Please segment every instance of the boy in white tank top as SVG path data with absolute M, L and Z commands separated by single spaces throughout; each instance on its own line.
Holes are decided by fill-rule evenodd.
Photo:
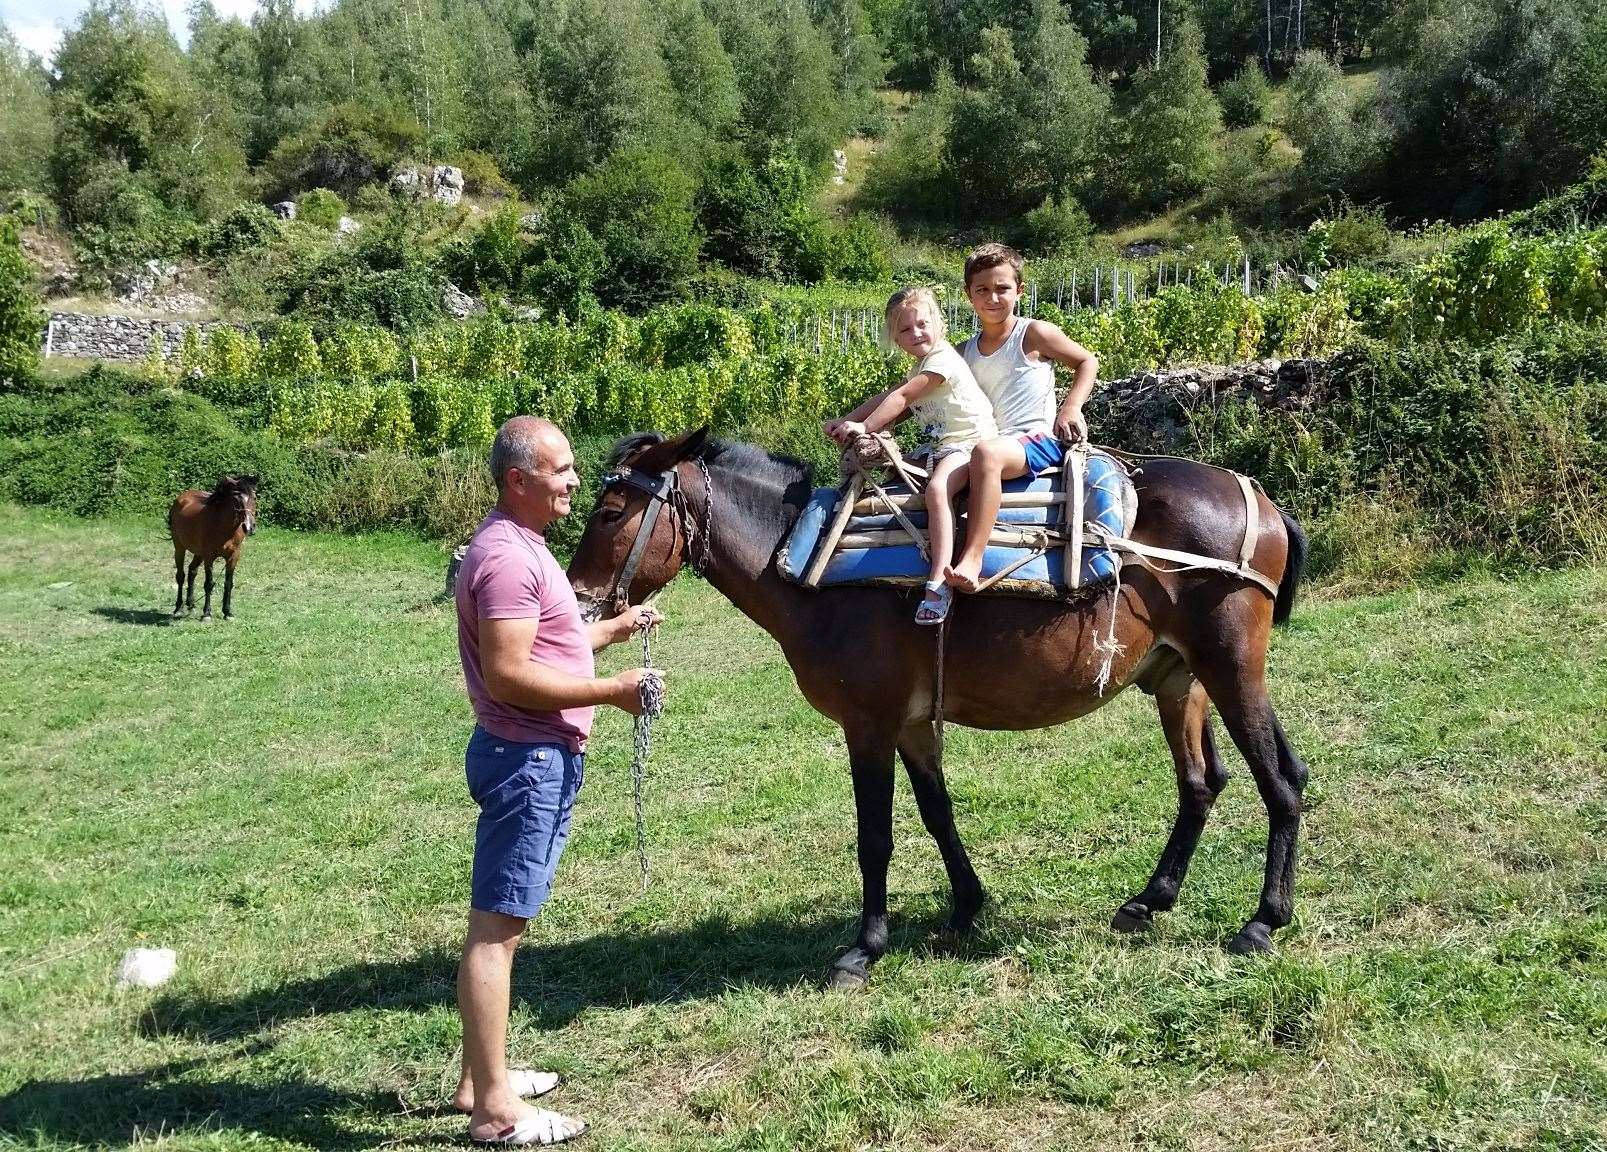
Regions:
M 944 321 L 934 293 L 928 288 L 909 288 L 895 293 L 886 305 L 887 333 L 898 347 L 918 360 L 914 370 L 898 385 L 867 400 L 843 418 L 826 422 L 823 429 L 827 436 L 845 448 L 859 435 L 888 429 L 907 416 L 914 416 L 922 425 L 923 446 L 930 449 L 929 479 L 925 493 L 930 559 L 926 593 L 916 612 L 917 624 L 940 624 L 947 616 L 953 593 L 943 577 L 952 556 L 954 529 L 953 499 L 967 483 L 969 457 L 976 444 L 999 436 L 990 401 L 980 389 L 965 361 L 945 338 Z
M 965 290 L 982 330 L 960 349 L 992 406 L 1001 435 L 978 443 L 970 459 L 967 544 L 957 560 L 943 570 L 946 583 L 963 591 L 977 591 L 986 542 L 1000 506 L 1002 480 L 1041 472 L 1062 462 L 1065 444 L 1087 440 L 1087 425 L 1081 409 L 1097 381 L 1098 361 L 1091 352 L 1069 338 L 1056 324 L 1015 315 L 1022 288 L 1022 259 L 1014 249 L 992 242 L 973 250 L 965 264 Z M 1064 401 L 1056 408 L 1054 366 L 1057 362 L 1074 372 L 1073 384 Z

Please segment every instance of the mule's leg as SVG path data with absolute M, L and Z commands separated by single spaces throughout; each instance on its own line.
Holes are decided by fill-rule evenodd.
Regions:
M 959 933 L 969 932 L 979 911 L 985 902 L 986 895 L 960 839 L 953 817 L 952 803 L 947 790 L 934 731 L 931 723 L 921 722 L 906 727 L 899 737 L 898 750 L 907 770 L 923 823 L 936 842 L 945 866 L 952 888 L 952 909 L 947 929 Z
M 185 574 L 185 549 L 175 545 L 175 562 L 176 596 L 172 616 L 177 617 L 182 616 L 184 612 Z
M 893 846 L 892 825 L 894 739 L 891 733 L 848 734 L 850 762 L 857 816 L 857 853 L 863 888 L 862 920 L 859 934 L 853 946 L 834 962 L 828 980 L 833 987 L 858 988 L 867 984 L 869 968 L 885 953 L 887 945 L 887 873 Z
M 1269 829 L 1263 888 L 1257 912 L 1228 943 L 1228 950 L 1237 954 L 1271 951 L 1271 932 L 1288 924 L 1292 916 L 1296 850 L 1307 769 L 1290 744 L 1274 712 L 1258 667 L 1252 675 L 1247 669 L 1234 669 L 1218 675 L 1201 674 L 1228 730 L 1251 770 L 1268 813 Z
M 195 586 L 196 578 L 202 564 L 200 555 L 194 555 L 189 565 L 187 587 L 186 611 L 193 611 L 195 604 Z
M 222 614 L 226 620 L 232 618 L 232 592 L 236 563 L 236 559 L 231 556 L 225 558 L 225 570 L 222 606 Z
M 1219 758 L 1212 737 L 1207 693 L 1197 681 L 1192 681 L 1183 695 L 1159 695 L 1156 700 L 1162 726 L 1173 757 L 1179 796 L 1179 809 L 1172 831 L 1146 887 L 1118 910 L 1110 926 L 1117 931 L 1143 931 L 1153 927 L 1153 914 L 1172 909 L 1214 801 L 1227 783 L 1228 775 Z
M 214 557 L 205 561 L 204 602 L 202 619 L 208 621 L 211 617 L 211 605 L 214 587 Z

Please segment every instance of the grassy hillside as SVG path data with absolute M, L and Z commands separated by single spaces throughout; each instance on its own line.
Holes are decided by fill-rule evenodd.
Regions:
M 558 1105 L 589 1116 L 596 1149 L 1601 1147 L 1607 1110 L 1607 856 L 1607 571 L 1586 569 L 1302 606 L 1274 643 L 1271 690 L 1312 771 L 1296 919 L 1273 960 L 1234 961 L 1220 949 L 1255 900 L 1265 817 L 1238 759 L 1176 912 L 1147 944 L 1113 937 L 1103 925 L 1152 866 L 1174 806 L 1171 772 L 1151 704 L 1134 692 L 1073 727 L 1029 734 L 952 732 L 948 764 L 961 830 L 996 901 L 975 942 L 950 952 L 930 936 L 946 902 L 938 856 L 901 788 L 891 886 L 895 948 L 862 995 L 821 992 L 818 978 L 853 933 L 858 896 L 851 795 L 840 735 L 800 699 L 774 646 L 702 583 L 673 586 L 655 659 L 670 670 L 671 709 L 656 734 L 647 805 L 654 882 L 639 896 L 633 854 L 626 722 L 606 715 L 596 733 L 575 836 L 550 911 L 534 926 L 515 973 L 514 1055 L 564 1071 Z M 7 831 L 0 848 L 0 1144 L 41 1149 L 147 1141 L 171 1148 L 434 1146 L 460 1137 L 464 1122 L 442 1111 L 460 1043 L 451 988 L 472 844 L 460 754 L 468 726 L 437 550 L 406 538 L 303 535 L 268 527 L 246 547 L 231 623 L 169 622 L 170 556 L 154 520 L 81 521 L 0 505 L 0 732 Z M 175 946 L 180 975 L 160 993 L 115 993 L 116 959 L 134 944 Z

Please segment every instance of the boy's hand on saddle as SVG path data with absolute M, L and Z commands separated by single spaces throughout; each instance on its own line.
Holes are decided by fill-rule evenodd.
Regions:
M 1063 444 L 1087 443 L 1088 439 L 1088 426 L 1080 407 L 1072 410 L 1058 413 L 1054 425 L 1055 436 Z
M 643 710 L 640 685 L 642 680 L 649 678 L 657 678 L 662 686 L 663 682 L 663 673 L 660 669 L 633 668 L 620 673 L 610 678 L 613 688 L 606 702 L 634 716 L 640 715 Z

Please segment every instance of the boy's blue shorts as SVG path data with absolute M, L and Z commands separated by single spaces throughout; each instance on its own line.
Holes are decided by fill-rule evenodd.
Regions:
M 477 726 L 464 756 L 469 793 L 480 806 L 471 887 L 471 908 L 528 919 L 535 916 L 549 896 L 553 878 L 569 833 L 574 802 L 583 781 L 584 755 L 559 744 L 518 742 L 499 737 Z
M 1064 448 L 1055 437 L 1039 434 L 1023 434 L 1017 437 L 1024 450 L 1028 475 L 1035 477 L 1048 469 L 1062 464 L 1065 454 Z

